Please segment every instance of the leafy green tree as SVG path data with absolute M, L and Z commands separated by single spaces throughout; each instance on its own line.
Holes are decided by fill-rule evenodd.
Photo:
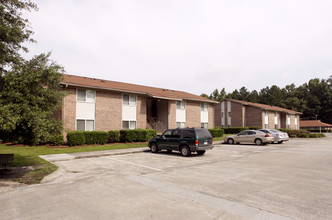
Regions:
M 10 0 L 1 0 L 0 5 L 0 78 L 8 67 L 8 66 L 21 60 L 21 57 L 19 53 L 22 50 L 26 52 L 29 50 L 21 44 L 27 41 L 33 42 L 34 41 L 31 37 L 32 33 L 29 26 L 29 20 L 22 18 L 22 11 L 27 10 L 25 11 L 37 10 L 37 6 L 30 1 Z
M 209 99 L 210 97 L 205 93 L 203 93 L 199 96 L 204 97 Z
M 247 101 L 250 102 L 257 103 L 258 101 L 258 96 L 259 96 L 257 91 L 255 90 L 251 91 L 250 93 Z
M 14 142 L 35 145 L 46 143 L 50 141 L 54 136 L 62 133 L 62 125 L 60 120 L 55 119 L 54 113 L 61 108 L 62 98 L 66 94 L 59 90 L 59 84 L 62 79 L 64 71 L 62 67 L 49 60 L 50 54 L 41 54 L 28 61 L 23 61 L 18 64 L 14 64 L 11 69 L 6 73 L 2 79 L 0 94 L 0 129 L 1 139 Z

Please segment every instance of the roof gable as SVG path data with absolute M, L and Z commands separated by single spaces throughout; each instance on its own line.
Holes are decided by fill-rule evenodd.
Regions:
M 139 85 L 127 83 L 105 80 L 92 78 L 72 75 L 64 74 L 64 78 L 60 84 L 67 85 L 78 86 L 90 88 L 110 90 L 129 93 L 141 94 L 149 96 L 155 98 L 167 99 L 176 100 L 189 100 L 205 102 L 214 103 L 218 103 L 214 101 L 200 96 L 185 92 L 181 91 L 172 90 L 153 87 Z
M 290 114 L 302 114 L 301 112 L 297 112 L 292 110 L 287 109 L 276 106 L 269 105 L 257 103 L 243 101 L 232 99 L 225 99 L 222 101 L 226 100 L 230 101 L 244 105 L 252 106 L 258 108 L 266 110 L 274 111 L 283 112 Z
M 301 120 L 300 123 L 300 127 L 332 127 L 332 125 L 330 124 L 325 123 L 320 121 L 321 120 Z

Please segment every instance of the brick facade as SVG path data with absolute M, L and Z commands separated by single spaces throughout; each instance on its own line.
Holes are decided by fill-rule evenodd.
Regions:
M 237 103 L 233 103 L 232 101 L 231 106 L 231 126 L 234 127 L 242 127 L 244 126 L 244 122 L 242 110 L 242 105 Z
M 63 98 L 62 117 L 64 124 L 64 128 L 65 132 L 70 131 L 72 131 L 76 129 L 76 89 L 72 88 L 68 88 L 67 90 L 66 88 L 67 95 Z
M 186 126 L 189 127 L 200 127 L 201 125 L 201 110 L 200 103 L 198 102 L 187 101 L 186 104 Z
M 229 109 L 228 108 L 227 102 L 231 102 L 231 127 L 260 127 L 265 128 L 265 113 L 267 110 L 268 118 L 268 128 L 273 129 L 275 128 L 275 114 L 277 111 L 277 128 L 288 128 L 288 115 L 290 115 L 290 128 L 293 129 L 299 129 L 299 114 L 297 111 L 294 115 L 293 111 L 289 110 L 285 113 L 286 110 L 279 111 L 277 110 L 269 110 L 269 108 L 265 109 L 261 107 L 257 107 L 253 105 L 255 103 L 248 104 L 244 104 L 240 101 L 234 100 L 229 100 L 225 99 L 225 100 L 221 102 L 215 106 L 215 126 L 219 126 L 222 127 L 221 111 L 222 109 L 221 105 L 224 103 L 224 109 L 225 127 L 229 127 L 227 122 Z M 297 118 L 297 128 L 295 125 L 295 118 Z M 279 108 L 272 106 L 272 109 Z M 288 112 L 292 112 L 290 114 Z
M 137 123 L 137 128 L 141 128 L 146 129 L 147 115 L 147 108 L 146 110 L 147 103 L 146 98 L 147 97 L 137 96 L 137 117 L 136 115 Z
M 94 129 L 97 131 L 101 131 L 118 130 L 122 129 L 122 116 L 123 112 L 122 105 L 123 93 L 119 92 L 96 89 L 95 105 L 94 110 L 95 111 L 94 118 Z M 60 115 L 64 122 L 64 126 L 65 132 L 76 130 L 76 125 L 77 87 L 68 87 L 64 90 L 69 94 L 63 98 L 63 104 L 62 111 L 60 111 Z M 158 112 L 157 114 L 165 128 L 176 128 L 176 100 L 158 99 Z M 201 127 L 201 110 L 200 106 L 201 102 L 197 101 L 190 101 L 186 100 L 186 127 Z M 148 106 L 147 96 L 143 95 L 136 95 L 137 99 L 136 106 L 136 127 L 138 128 L 147 129 L 147 117 L 148 113 L 147 108 L 151 108 L 151 105 Z M 214 128 L 214 109 L 213 105 L 209 104 L 209 127 Z M 129 92 L 124 94 L 130 94 Z
M 214 114 L 215 110 L 215 105 L 211 104 L 210 103 L 208 108 L 209 120 L 209 128 L 211 128 L 211 129 L 215 127 L 215 112 Z
M 169 129 L 176 128 L 176 101 L 170 100 L 168 102 L 168 127 Z
M 103 91 L 97 91 L 96 94 L 95 120 L 95 130 L 102 131 L 116 130 L 120 130 L 122 126 L 122 121 L 117 119 L 122 119 L 122 94 Z

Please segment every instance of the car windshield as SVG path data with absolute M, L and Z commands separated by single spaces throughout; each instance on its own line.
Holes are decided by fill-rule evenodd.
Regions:
M 209 131 L 205 129 L 197 129 L 197 135 L 198 139 L 203 138 L 210 138 L 212 137 Z

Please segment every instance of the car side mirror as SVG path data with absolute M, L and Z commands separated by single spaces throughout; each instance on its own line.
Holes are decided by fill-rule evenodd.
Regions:
M 161 137 L 162 139 L 166 139 L 166 138 L 163 134 Z

